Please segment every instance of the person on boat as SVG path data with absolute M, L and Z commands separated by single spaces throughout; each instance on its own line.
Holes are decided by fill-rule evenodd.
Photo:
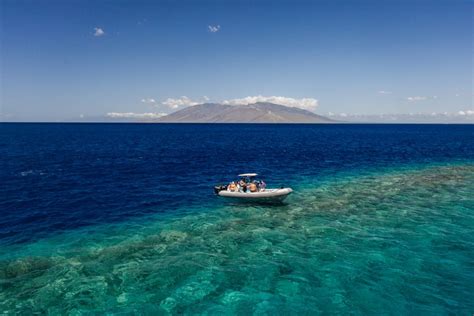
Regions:
M 255 192 L 259 191 L 257 189 L 257 185 L 253 182 L 249 184 L 249 188 L 250 192 Z
M 266 183 L 262 180 L 260 180 L 259 183 L 258 188 L 259 186 L 259 191 L 265 191 L 266 187 Z
M 247 190 L 247 184 L 245 180 L 245 178 L 241 178 L 241 179 L 238 184 L 240 186 L 240 190 L 244 192 L 248 191 Z
M 237 190 L 237 186 L 235 182 L 231 182 L 228 187 L 228 190 L 232 192 L 235 192 Z

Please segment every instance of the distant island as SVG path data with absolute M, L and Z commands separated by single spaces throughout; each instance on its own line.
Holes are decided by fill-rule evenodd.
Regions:
M 334 123 L 336 121 L 303 109 L 270 103 L 259 102 L 257 103 L 242 105 L 233 105 L 213 103 L 208 103 L 200 104 L 188 107 L 154 120 L 152 122 L 171 123 Z
M 91 116 L 83 115 L 79 118 L 68 119 L 63 122 L 103 122 L 126 123 L 275 123 L 314 124 L 347 123 L 352 124 L 370 123 L 383 124 L 474 124 L 474 110 L 469 110 L 454 112 L 409 113 L 373 114 L 329 113 L 325 116 L 297 107 L 293 107 L 269 102 L 257 102 L 249 104 L 205 103 L 186 107 L 169 114 L 153 112 L 144 113 L 126 112 L 109 112 L 102 116 Z M 3 121 L 12 122 L 18 121 L 13 117 Z

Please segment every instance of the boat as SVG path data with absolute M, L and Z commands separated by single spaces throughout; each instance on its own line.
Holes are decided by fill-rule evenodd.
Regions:
M 214 187 L 214 191 L 218 196 L 238 200 L 250 202 L 281 202 L 289 196 L 293 191 L 290 187 L 272 188 L 266 188 L 266 184 L 262 181 L 254 178 L 259 175 L 255 173 L 245 173 L 237 175 L 240 177 L 240 182 L 234 181 L 227 185 L 218 185 Z

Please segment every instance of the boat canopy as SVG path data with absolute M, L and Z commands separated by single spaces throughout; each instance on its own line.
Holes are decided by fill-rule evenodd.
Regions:
M 244 173 L 242 174 L 237 175 L 240 177 L 254 177 L 258 175 L 259 174 L 253 173 Z

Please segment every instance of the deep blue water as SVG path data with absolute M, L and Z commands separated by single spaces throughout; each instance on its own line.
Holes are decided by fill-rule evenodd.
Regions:
M 218 203 L 211 190 L 213 184 L 231 179 L 240 172 L 258 172 L 271 183 L 295 185 L 300 177 L 319 178 L 343 171 L 355 172 L 369 168 L 385 168 L 415 164 L 447 162 L 474 158 L 474 125 L 251 125 L 229 124 L 222 125 L 178 124 L 157 125 L 153 124 L 1 124 L 0 153 L 2 157 L 0 203 L 0 244 L 26 242 L 65 230 L 106 222 L 125 220 L 130 217 L 160 212 L 175 212 L 197 204 Z
M 473 312 L 474 268 L 474 125 L 266 125 L 84 124 L 0 124 L 0 180 L 0 314 L 96 314 L 109 313 L 241 315 L 312 314 L 352 314 L 369 315 L 392 314 L 469 314 Z M 232 179 L 240 172 L 259 172 L 270 186 L 289 185 L 296 191 L 282 206 L 235 205 L 216 197 L 212 190 L 214 184 Z

